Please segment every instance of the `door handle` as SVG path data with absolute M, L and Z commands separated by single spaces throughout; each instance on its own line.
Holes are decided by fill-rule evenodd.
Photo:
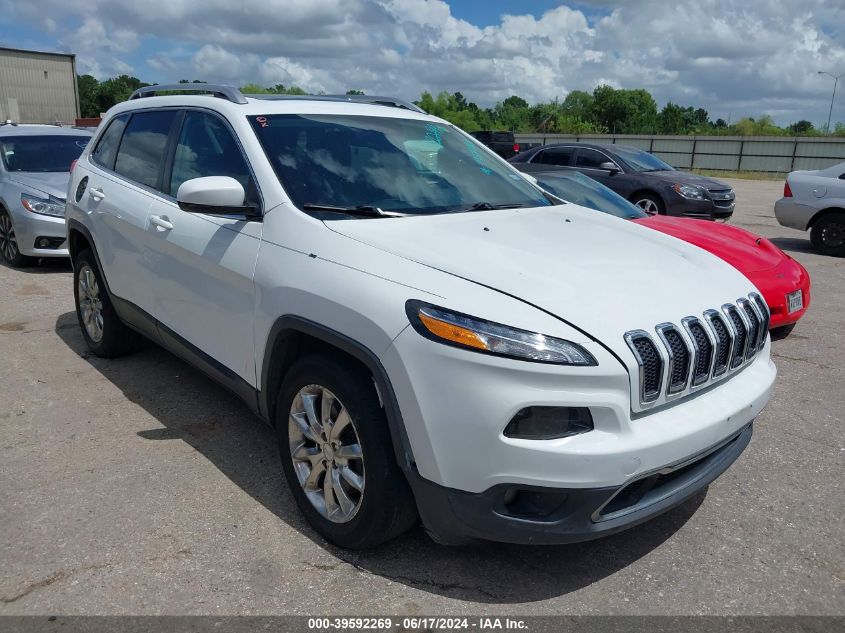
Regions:
M 89 190 L 89 195 L 94 201 L 98 202 L 104 199 L 105 195 L 102 188 L 93 188 Z
M 167 230 L 173 229 L 173 225 L 166 216 L 154 215 L 150 217 L 150 222 L 160 228 Z

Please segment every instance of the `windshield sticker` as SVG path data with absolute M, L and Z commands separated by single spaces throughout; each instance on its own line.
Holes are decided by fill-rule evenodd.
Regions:
M 474 143 L 468 139 L 464 139 L 464 143 L 474 162 L 479 166 L 480 171 L 486 175 L 493 174 L 492 170 L 485 166 L 481 155 Z
M 427 140 L 430 140 L 436 143 L 442 147 L 443 145 L 441 133 L 441 129 L 434 125 L 429 123 L 425 127 L 425 136 Z
M 268 122 L 267 117 L 263 116 L 257 116 L 256 120 L 262 128 L 266 128 L 268 126 Z
M 76 141 L 75 144 L 79 147 L 83 149 L 87 146 L 88 142 L 87 140 L 85 141 Z

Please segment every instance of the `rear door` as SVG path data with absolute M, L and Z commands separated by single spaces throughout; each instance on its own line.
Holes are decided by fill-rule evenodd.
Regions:
M 107 284 L 113 295 L 132 303 L 149 314 L 153 312 L 150 271 L 147 259 L 147 229 L 150 206 L 158 197 L 166 146 L 177 114 L 176 110 L 148 110 L 115 117 L 110 123 L 92 154 L 87 186 L 77 204 L 92 217 L 91 227 Z
M 165 168 L 164 196 L 152 203 L 148 231 L 151 260 L 154 264 L 154 288 L 155 316 L 159 320 L 161 337 L 182 346 L 205 362 L 232 378 L 232 372 L 251 386 L 255 386 L 254 325 L 255 292 L 253 274 L 260 243 L 262 223 L 181 211 L 175 199 L 180 185 L 187 180 L 207 176 L 231 176 L 244 186 L 248 201 L 261 205 L 255 179 L 238 142 L 227 122 L 214 112 L 189 108 L 184 114 Z

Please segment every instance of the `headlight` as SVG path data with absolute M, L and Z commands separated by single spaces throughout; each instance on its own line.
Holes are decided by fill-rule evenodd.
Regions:
M 65 217 L 65 204 L 54 198 L 45 199 L 21 194 L 21 204 L 26 210 L 33 213 L 58 217 Z
M 694 185 L 684 184 L 678 184 L 673 184 L 673 188 L 678 194 L 687 199 L 698 200 L 702 200 L 706 199 L 704 191 L 702 188 Z
M 564 340 L 499 324 L 412 300 L 407 302 L 406 311 L 413 327 L 425 337 L 438 342 L 489 354 L 530 361 L 563 365 L 596 366 L 598 361 L 580 345 Z

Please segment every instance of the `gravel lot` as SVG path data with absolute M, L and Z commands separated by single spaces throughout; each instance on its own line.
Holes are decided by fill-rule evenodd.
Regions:
M 433 545 L 419 529 L 373 553 L 349 553 L 325 544 L 303 522 L 284 484 L 273 434 L 234 397 L 170 354 L 154 347 L 127 358 L 109 361 L 88 356 L 74 316 L 70 266 L 59 261 L 22 272 L 0 267 L 0 443 L 0 614 L 521 614 L 845 614 L 845 537 L 842 520 L 845 447 L 841 415 L 845 408 L 845 261 L 812 254 L 806 236 L 777 226 L 772 211 L 781 183 L 735 180 L 739 206 L 733 222 L 769 237 L 809 268 L 813 281 L 813 306 L 789 338 L 772 344 L 779 375 L 774 399 L 756 423 L 753 441 L 739 461 L 704 493 L 670 513 L 628 532 L 588 544 L 554 547 L 485 546 L 458 550 Z

